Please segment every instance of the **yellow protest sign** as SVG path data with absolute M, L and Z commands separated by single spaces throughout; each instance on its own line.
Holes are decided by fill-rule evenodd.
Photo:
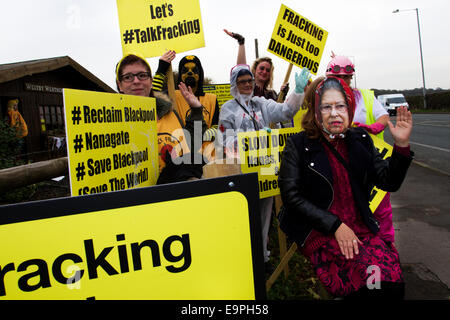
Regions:
M 314 23 L 282 4 L 274 28 L 268 47 L 268 51 L 301 68 L 307 67 L 313 75 L 317 73 L 327 38 L 328 32 L 316 25 Z
M 210 85 L 204 85 L 203 88 L 204 92 L 209 93 L 211 93 L 216 95 L 219 106 L 219 109 L 226 102 L 234 99 L 230 92 L 230 84 L 212 84 Z
M 117 4 L 123 54 L 136 52 L 148 57 L 153 57 L 161 55 L 168 50 L 174 50 L 179 53 L 205 46 L 204 35 L 202 24 L 199 0 L 117 0 Z
M 307 110 L 306 108 L 304 109 L 301 107 L 298 112 L 294 115 L 293 119 L 293 123 L 294 127 L 300 129 L 301 132 L 303 129 L 301 124 L 304 116 L 307 112 Z
M 2 246 L 0 253 L 0 299 L 116 299 L 235 300 L 261 299 L 265 297 L 263 262 L 260 228 L 257 228 L 257 188 L 255 175 L 233 177 L 234 190 L 230 190 L 228 178 L 217 179 L 213 182 L 204 180 L 81 197 L 63 198 L 42 202 L 20 204 L 3 208 L 0 218 L 0 239 Z M 188 194 L 188 198 L 180 198 L 181 194 Z
M 375 148 L 380 152 L 383 157 L 383 159 L 385 159 L 391 156 L 392 154 L 393 147 L 387 143 L 383 140 L 374 135 L 370 134 L 371 139 L 372 138 Z M 371 192 L 370 199 L 370 208 L 372 212 L 376 212 L 375 211 L 383 199 L 386 194 L 386 191 L 381 190 L 376 187 L 374 187 Z
M 278 173 L 282 156 L 282 152 L 289 136 L 293 135 L 301 131 L 297 128 L 286 128 L 282 129 L 272 129 L 270 133 L 265 130 L 238 133 L 238 146 L 242 173 L 258 172 L 260 198 L 264 198 L 277 195 L 280 193 L 278 185 Z
M 71 190 L 72 196 L 123 190 L 138 187 L 155 185 L 159 174 L 155 99 L 144 97 L 68 89 L 64 89 L 64 104 Z

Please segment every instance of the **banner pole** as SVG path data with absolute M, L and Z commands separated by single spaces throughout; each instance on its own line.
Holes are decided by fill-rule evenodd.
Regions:
M 287 71 L 285 76 L 283 84 L 289 81 L 289 80 L 293 65 L 294 64 L 290 63 Z M 278 97 L 277 102 L 283 102 L 285 99 L 285 94 L 284 92 L 280 92 Z
M 174 108 L 178 110 L 176 102 L 175 87 L 174 79 L 173 75 L 172 64 L 170 64 L 166 74 L 166 80 L 168 92 L 168 94 L 174 105 Z

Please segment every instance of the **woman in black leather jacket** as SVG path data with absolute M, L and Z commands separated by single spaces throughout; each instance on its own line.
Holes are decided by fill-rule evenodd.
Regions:
M 392 156 L 385 161 L 375 148 L 369 135 L 363 128 L 351 128 L 355 105 L 353 93 L 343 80 L 335 77 L 317 78 L 309 87 L 305 99 L 308 110 L 302 122 L 304 131 L 289 138 L 284 150 L 279 177 L 280 190 L 285 209 L 280 218 L 282 230 L 299 245 L 301 253 L 309 258 L 319 278 L 329 293 L 335 296 L 356 297 L 371 296 L 388 298 L 404 298 L 404 284 L 397 250 L 391 243 L 387 243 L 377 236 L 379 225 L 369 207 L 370 192 L 374 186 L 386 191 L 393 192 L 399 189 L 412 159 L 412 153 L 409 149 L 409 139 L 412 128 L 412 117 L 410 112 L 403 108 L 398 110 L 396 125 L 388 123 L 395 143 Z

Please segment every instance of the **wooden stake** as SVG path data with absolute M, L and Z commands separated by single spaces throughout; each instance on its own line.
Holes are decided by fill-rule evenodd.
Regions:
M 168 94 L 174 105 L 174 108 L 176 108 L 178 113 L 177 105 L 176 103 L 175 84 L 173 74 L 172 65 L 170 64 L 166 74 L 166 81 L 168 90 Z
M 285 76 L 283 84 L 289 81 L 290 75 L 294 64 L 290 63 L 287 71 Z M 285 94 L 282 92 L 280 92 L 277 102 L 283 102 L 285 99 Z
M 288 252 L 284 255 L 279 264 L 273 273 L 270 277 L 266 282 L 266 291 L 269 291 L 271 287 L 282 271 L 285 266 L 293 255 L 297 249 L 297 244 L 293 243 L 290 248 Z

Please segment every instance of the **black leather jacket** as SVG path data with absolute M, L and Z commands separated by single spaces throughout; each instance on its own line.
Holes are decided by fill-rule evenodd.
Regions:
M 310 233 L 314 229 L 325 234 L 333 234 L 341 223 L 338 217 L 328 211 L 334 198 L 332 171 L 323 145 L 319 139 L 309 139 L 304 131 L 288 138 L 283 154 L 278 181 L 283 202 L 285 208 L 279 216 L 281 229 L 301 247 Z M 351 170 L 350 181 L 357 208 L 361 215 L 364 222 L 371 232 L 375 234 L 379 231 L 379 225 L 369 207 L 369 198 L 373 186 L 389 192 L 397 191 L 403 182 L 412 159 L 413 153 L 408 157 L 394 151 L 391 157 L 385 160 L 376 149 L 367 131 L 361 128 L 353 128 L 348 130 L 344 140 L 347 145 L 349 157 L 349 165 Z

